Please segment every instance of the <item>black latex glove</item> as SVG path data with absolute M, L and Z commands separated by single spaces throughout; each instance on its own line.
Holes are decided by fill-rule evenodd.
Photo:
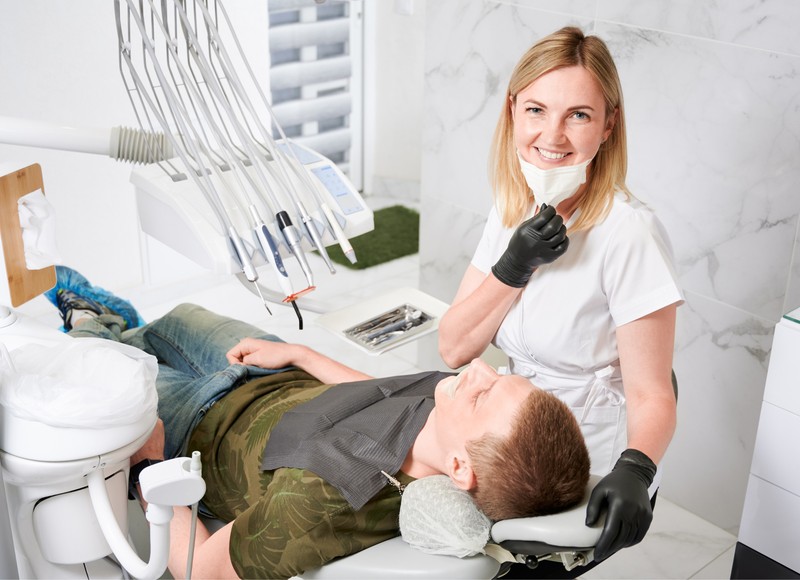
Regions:
M 511 287 L 518 288 L 525 286 L 537 267 L 553 262 L 567 250 L 569 244 L 562 218 L 557 214 L 554 207 L 543 204 L 536 215 L 522 223 L 511 237 L 507 249 L 492 268 L 492 272 L 498 280 Z
M 610 556 L 620 549 L 637 544 L 643 539 L 651 523 L 653 515 L 648 491 L 656 472 L 656 466 L 645 453 L 632 449 L 627 449 L 622 453 L 613 470 L 600 481 L 592 492 L 587 508 L 586 526 L 590 526 L 596 523 L 603 509 L 607 510 L 604 527 L 594 553 L 595 560 L 599 562 Z

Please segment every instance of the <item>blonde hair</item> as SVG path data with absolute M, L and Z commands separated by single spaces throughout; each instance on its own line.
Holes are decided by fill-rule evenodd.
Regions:
M 588 229 L 604 220 L 610 208 L 615 192 L 620 191 L 630 197 L 630 193 L 625 183 L 627 168 L 627 145 L 622 90 L 617 70 L 606 44 L 597 36 L 585 36 L 578 27 L 565 27 L 543 38 L 531 47 L 518 62 L 511 76 L 500 116 L 494 134 L 490 156 L 490 178 L 493 188 L 495 203 L 504 226 L 513 227 L 520 223 L 530 209 L 533 201 L 517 158 L 513 132 L 513 119 L 510 104 L 514 104 L 519 93 L 544 74 L 563 67 L 582 66 L 596 79 L 603 93 L 607 118 L 616 114 L 616 121 L 610 134 L 591 163 L 586 192 L 579 203 L 580 214 L 569 230 L 573 232 Z

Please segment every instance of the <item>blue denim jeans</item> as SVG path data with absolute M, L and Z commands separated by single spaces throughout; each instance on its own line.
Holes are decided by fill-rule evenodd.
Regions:
M 122 318 L 112 315 L 103 315 L 84 322 L 68 333 L 74 337 L 97 337 L 117 341 L 137 347 L 158 358 L 159 368 L 156 384 L 159 399 L 158 412 L 165 425 L 165 459 L 187 454 L 185 447 L 190 434 L 211 406 L 223 396 L 250 378 L 281 372 L 288 369 L 263 369 L 258 367 L 228 364 L 225 353 L 244 337 L 253 337 L 276 342 L 283 342 L 280 338 L 249 324 L 218 315 L 196 305 L 183 303 L 158 320 L 138 328 L 122 331 Z

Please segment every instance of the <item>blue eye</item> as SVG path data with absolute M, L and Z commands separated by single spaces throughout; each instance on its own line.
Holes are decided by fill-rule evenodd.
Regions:
M 588 114 L 584 112 L 580 111 L 576 111 L 574 114 L 574 117 L 579 120 L 589 120 L 590 118 Z
M 528 106 L 525 110 L 529 113 L 537 114 L 542 112 L 542 108 L 532 106 Z

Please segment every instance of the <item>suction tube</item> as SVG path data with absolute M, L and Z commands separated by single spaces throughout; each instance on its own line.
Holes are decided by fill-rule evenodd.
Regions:
M 122 532 L 114 514 L 108 495 L 103 470 L 95 470 L 88 474 L 88 488 L 97 519 L 105 538 L 121 566 L 136 578 L 159 578 L 167 568 L 169 552 L 169 525 L 173 515 L 173 507 L 153 504 L 148 504 L 147 519 L 150 523 L 150 559 L 148 563 L 143 562 L 129 544 Z
M 188 551 L 185 578 L 189 580 L 192 572 L 197 522 L 198 514 L 199 501 L 192 504 L 191 511 L 191 523 L 190 530 Z M 202 474 L 202 465 L 199 451 L 193 451 L 190 464 L 190 472 L 194 474 L 199 478 Z

